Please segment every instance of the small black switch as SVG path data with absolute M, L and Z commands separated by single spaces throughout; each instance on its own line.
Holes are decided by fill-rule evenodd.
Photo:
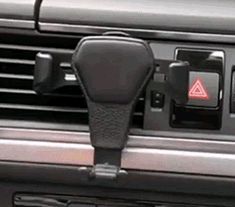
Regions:
M 191 106 L 206 107 L 216 107 L 218 106 L 219 98 L 219 75 L 218 73 L 208 72 L 190 72 L 190 79 L 189 83 L 188 100 L 187 105 Z
M 151 91 L 151 107 L 158 108 L 162 108 L 164 105 L 164 96 L 163 94 L 158 92 L 159 91 Z

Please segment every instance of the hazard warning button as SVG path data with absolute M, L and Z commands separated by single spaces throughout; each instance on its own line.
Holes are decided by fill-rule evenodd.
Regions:
M 191 71 L 190 73 L 189 86 L 188 97 L 188 101 L 187 105 L 193 106 L 210 107 L 216 107 L 218 106 L 219 94 L 219 75 L 218 73 L 208 72 L 201 72 Z
M 195 99 L 204 99 L 209 100 L 209 98 L 207 90 L 203 83 L 203 80 L 199 79 L 197 79 L 192 85 L 189 90 L 188 96 L 190 97 L 188 98 Z

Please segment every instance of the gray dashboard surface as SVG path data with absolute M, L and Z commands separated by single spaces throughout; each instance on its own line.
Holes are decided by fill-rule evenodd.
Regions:
M 35 25 L 34 18 L 34 7 L 36 0 L 0 0 L 0 26 L 2 27 L 15 28 L 25 28 L 30 29 L 34 28 L 34 23 Z
M 231 0 L 148 0 L 84 0 L 43 0 L 40 11 L 40 22 L 45 23 L 58 23 L 78 25 L 85 25 L 102 26 L 147 29 L 154 29 L 173 30 L 197 32 L 231 33 L 235 32 L 235 1 Z
M 34 18 L 34 8 L 35 0 L 7 0 L 9 1 L 4 0 L 0 0 L 0 18 L 15 19 L 29 20 L 33 20 Z

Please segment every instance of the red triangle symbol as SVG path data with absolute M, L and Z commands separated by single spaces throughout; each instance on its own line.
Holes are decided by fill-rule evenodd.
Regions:
M 199 79 L 197 79 L 191 87 L 188 94 L 188 97 L 192 99 L 201 99 L 208 100 L 209 98 L 208 94 L 205 87 L 203 85 L 201 80 Z

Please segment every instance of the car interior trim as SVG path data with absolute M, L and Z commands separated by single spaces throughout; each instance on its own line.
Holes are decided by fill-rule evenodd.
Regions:
M 98 26 L 82 25 L 78 25 L 59 23 L 51 23 L 39 22 L 39 30 L 43 32 L 55 32 L 68 33 L 91 34 L 100 34 L 104 33 L 108 31 L 116 31 L 127 32 L 132 35 L 138 37 L 156 39 L 176 40 L 193 41 L 213 42 L 228 43 L 234 43 L 235 41 L 235 35 L 231 34 L 204 33 L 200 32 L 191 32 L 163 30 L 144 29 L 126 28 L 116 27 Z
M 26 20 L 12 19 L 8 19 L 0 18 L 0 27 L 12 28 L 29 29 L 34 29 L 35 27 L 35 22 L 32 20 Z
M 182 143 L 186 146 L 187 141 L 183 139 L 180 139 L 181 145 L 181 149 L 176 147 L 163 145 L 152 147 L 147 147 L 138 146 L 138 141 L 144 137 L 130 136 L 130 140 L 126 148 L 124 149 L 122 159 L 122 168 L 127 169 L 135 169 L 147 171 L 184 173 L 205 175 L 226 176 L 235 176 L 235 156 L 233 151 L 229 150 L 229 145 L 235 145 L 231 142 L 225 142 L 222 149 L 220 144 L 221 151 L 200 151 L 199 149 L 187 148 L 182 149 Z M 0 161 L 10 161 L 14 162 L 54 164 L 62 165 L 89 166 L 93 165 L 93 149 L 89 143 L 89 133 L 75 133 L 61 132 L 57 139 L 51 140 L 58 136 L 55 132 L 53 137 L 53 132 L 48 131 L 32 130 L 25 134 L 26 130 L 13 130 L 13 132 L 6 130 L 4 135 L 4 130 L 1 128 L 1 136 L 5 138 L 0 138 Z M 208 146 L 213 145 L 215 150 L 215 147 L 218 142 L 198 141 L 198 146 L 203 144 Z M 47 133 L 49 133 L 48 137 L 52 137 L 50 141 L 39 139 Z M 29 140 L 29 136 L 34 134 L 39 137 L 34 140 Z M 160 140 L 154 137 L 155 144 L 158 143 L 164 142 L 163 139 L 159 138 Z M 145 137 L 145 141 L 149 139 L 153 139 L 153 137 Z M 17 133 L 18 139 L 14 139 L 14 138 Z M 170 138 L 166 138 L 169 144 Z M 24 133 L 27 139 L 24 140 Z M 194 141 L 192 144 L 197 146 Z M 188 142 L 193 142 L 190 139 Z

